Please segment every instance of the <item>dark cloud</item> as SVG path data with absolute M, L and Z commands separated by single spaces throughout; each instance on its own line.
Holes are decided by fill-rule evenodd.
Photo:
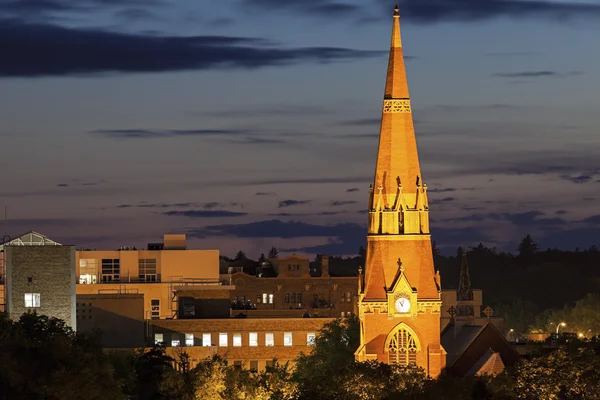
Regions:
M 335 201 L 331 203 L 331 206 L 335 206 L 334 207 L 346 205 L 355 204 L 357 203 L 357 201 L 349 200 L 343 200 L 341 201 Z
M 312 201 L 309 200 L 284 200 L 279 202 L 278 207 L 279 208 L 291 207 L 292 206 L 308 204 Z
M 400 0 L 400 15 L 412 23 L 429 24 L 451 21 L 474 22 L 501 17 L 516 19 L 550 19 L 556 21 L 564 21 L 574 19 L 595 19 L 600 17 L 600 5 L 595 3 L 541 0 L 450 0 L 446 1 L 432 0 Z M 265 11 L 284 11 L 339 19 L 345 17 L 360 23 L 380 23 L 382 19 L 391 17 L 393 1 L 387 0 L 375 0 L 362 6 L 346 3 L 339 0 L 308 0 L 292 2 L 273 0 L 243 0 L 239 3 L 245 7 L 252 7 Z M 380 6 L 377 13 L 373 14 L 373 3 Z M 529 52 L 515 52 L 514 55 L 524 55 Z
M 77 180 L 74 180 L 69 183 L 66 183 L 62 182 L 56 185 L 58 187 L 64 188 L 69 187 L 73 188 L 78 187 L 88 187 L 101 185 L 106 183 L 106 181 L 102 180 L 94 182 L 92 181 L 86 181 L 82 182 Z
M 92 134 L 100 135 L 112 138 L 155 138 L 179 136 L 220 136 L 218 135 L 231 136 L 246 135 L 255 133 L 257 131 L 241 129 L 203 129 L 181 130 L 161 130 L 139 129 L 111 129 L 109 130 L 95 130 L 88 132 Z
M 117 206 L 116 208 L 161 208 L 184 207 L 196 207 L 199 205 L 195 203 L 153 203 L 141 202 L 138 204 L 133 205 L 131 204 L 122 204 Z
M 434 199 L 430 200 L 430 203 L 433 204 L 437 204 L 447 202 L 451 202 L 455 201 L 455 198 L 453 197 L 444 197 L 446 198 L 438 199 Z
M 449 21 L 473 22 L 500 17 L 508 17 L 517 19 L 540 19 L 565 20 L 576 18 L 600 18 L 600 4 L 591 3 L 541 0 L 524 1 L 520 0 L 452 0 L 448 1 L 430 0 L 402 0 L 400 4 L 401 15 L 413 22 L 420 23 L 432 23 Z M 378 0 L 388 15 L 390 11 L 389 0 Z
M 566 210 L 558 210 L 554 213 L 557 215 L 564 215 L 568 213 L 568 211 Z
M 283 212 L 281 213 L 274 213 L 268 214 L 269 216 L 282 217 L 287 217 L 308 216 L 327 216 L 336 215 L 342 213 L 342 211 L 321 211 L 323 212 L 313 213 L 287 213 Z
M 583 74 L 578 71 L 573 71 L 565 73 L 560 73 L 555 71 L 545 70 L 539 71 L 527 71 L 508 73 L 496 73 L 492 74 L 493 77 L 508 78 L 528 78 L 551 77 L 561 78 L 564 77 L 577 76 Z
M 240 0 L 241 7 L 249 7 L 269 11 L 278 11 L 297 12 L 315 16 L 325 17 L 354 15 L 358 13 L 362 12 L 363 8 L 357 5 L 345 3 L 341 1 L 323 0 L 282 1 L 276 0 Z
M 277 238 L 288 239 L 304 237 L 327 238 L 327 243 L 322 245 L 306 247 L 299 247 L 292 249 L 281 249 L 281 251 L 289 252 L 300 251 L 312 253 L 324 253 L 334 255 L 343 255 L 356 254 L 360 246 L 364 246 L 366 238 L 366 228 L 357 224 L 349 223 L 330 225 L 322 225 L 291 221 L 283 221 L 276 219 L 243 224 L 229 224 L 209 226 L 201 229 L 188 229 L 188 235 L 194 237 L 229 236 L 240 238 Z
M 577 184 L 581 184 L 589 182 L 593 179 L 593 175 L 589 174 L 582 174 L 580 175 L 575 176 L 569 175 L 561 175 L 560 178 Z
M 506 221 L 520 227 L 536 226 L 540 227 L 545 226 L 560 226 L 568 224 L 564 219 L 556 217 L 552 218 L 545 218 L 545 213 L 538 210 L 529 211 L 520 213 L 501 213 L 479 214 L 473 214 L 468 216 L 456 218 L 446 219 L 445 222 L 480 222 L 488 220 L 495 221 Z
M 581 222 L 591 224 L 596 224 L 600 225 L 600 214 L 598 215 L 596 215 L 588 217 L 582 220 Z
M 276 196 L 276 193 L 272 192 L 256 192 L 255 195 L 258 196 Z
M 373 180 L 373 176 L 357 176 L 353 177 L 335 177 L 313 178 L 302 178 L 280 179 L 261 180 L 257 181 L 246 182 L 245 184 L 250 185 L 264 185 L 287 184 L 317 184 L 340 183 L 348 183 L 369 182 Z
M 0 76 L 11 77 L 59 76 L 72 75 L 94 75 L 108 73 L 181 71 L 235 68 L 242 69 L 251 69 L 270 66 L 281 66 L 307 62 L 329 62 L 367 58 L 382 55 L 380 51 L 365 51 L 342 48 L 322 47 L 311 47 L 291 49 L 276 46 L 261 39 L 219 36 L 162 36 L 109 32 L 96 29 L 80 29 L 28 23 L 13 19 L 0 21 L 0 47 L 3 53 L 0 65 Z
M 69 187 L 69 185 L 65 183 L 61 183 L 57 184 L 57 187 Z
M 428 190 L 426 190 L 430 193 L 439 193 L 454 192 L 458 189 L 454 188 L 428 188 Z
M 345 192 L 357 192 L 361 190 L 358 188 L 349 188 L 345 190 L 347 191 Z
M 193 112 L 194 115 L 204 116 L 225 117 L 229 119 L 234 118 L 259 118 L 283 116 L 295 116 L 318 115 L 326 114 L 332 111 L 322 107 L 298 104 L 272 104 L 274 105 L 253 106 L 245 107 L 233 113 L 222 110 Z
M 118 18 L 129 22 L 144 21 L 150 20 L 153 21 L 158 21 L 162 19 L 160 16 L 146 8 L 134 7 L 136 8 L 127 8 L 120 10 L 116 11 L 114 15 Z
M 168 216 L 180 216 L 192 218 L 214 218 L 233 217 L 244 216 L 248 213 L 240 212 L 236 212 L 221 210 L 186 210 L 184 211 L 170 211 L 162 213 Z
M 381 121 L 381 118 L 366 118 L 362 119 L 356 119 L 344 121 L 340 121 L 337 125 L 348 126 L 373 126 L 380 125 Z

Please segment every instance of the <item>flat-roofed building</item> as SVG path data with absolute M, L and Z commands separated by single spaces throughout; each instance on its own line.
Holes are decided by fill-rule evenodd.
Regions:
M 284 318 L 246 319 L 231 318 L 227 319 L 181 320 L 158 320 L 150 321 L 151 338 L 156 343 L 165 343 L 169 354 L 175 354 L 179 347 L 185 347 L 185 350 L 191 357 L 194 364 L 214 355 L 219 355 L 228 361 L 230 365 L 252 370 L 262 370 L 276 359 L 281 363 L 290 362 L 293 367 L 293 361 L 301 352 L 308 353 L 314 343 L 315 338 L 321 328 L 334 319 L 328 318 Z
M 310 270 L 310 259 L 293 254 L 287 257 L 269 259 L 261 264 L 254 275 L 234 270 L 231 274 L 221 275 L 221 281 L 234 287 L 232 293 L 231 316 L 244 316 L 252 318 L 277 317 L 294 317 L 299 318 L 304 316 L 333 318 L 347 316 L 356 312 L 357 290 L 357 277 L 330 277 L 328 256 L 324 255 L 320 256 L 320 274 Z
M 8 245 L 4 247 L 5 265 L 5 291 L 6 311 L 10 319 L 17 319 L 24 313 L 31 312 L 61 319 L 69 326 L 76 330 L 75 307 L 75 246 L 38 246 Z

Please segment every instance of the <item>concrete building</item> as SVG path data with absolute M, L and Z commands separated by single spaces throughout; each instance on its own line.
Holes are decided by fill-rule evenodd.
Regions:
M 415 136 L 400 32 L 399 11 L 397 6 L 394 12 L 390 54 L 385 87 L 374 183 L 371 188 L 368 210 L 369 214 L 367 240 L 366 271 L 359 284 L 360 347 L 356 352 L 356 358 L 361 361 L 370 360 L 404 365 L 415 364 L 423 368 L 431 376 L 437 376 L 445 366 L 446 353 L 440 342 L 440 313 L 442 305 L 440 282 L 434 273 L 433 258 L 429 226 L 427 187 L 422 180 Z
M 3 246 L 3 255 L 5 267 L 5 309 L 10 319 L 18 319 L 23 313 L 36 311 L 36 313 L 64 320 L 66 324 L 76 329 L 76 306 L 75 295 L 76 291 L 75 276 L 75 247 L 59 245 L 24 245 L 10 244 Z
M 144 319 L 177 318 L 180 302 L 177 293 L 183 288 L 219 286 L 219 250 L 187 250 L 186 235 L 164 235 L 164 241 L 160 243 L 150 243 L 148 249 L 142 250 L 126 247 L 116 250 L 83 250 L 77 251 L 77 295 L 88 295 L 111 294 L 116 295 L 137 294 L 144 296 Z

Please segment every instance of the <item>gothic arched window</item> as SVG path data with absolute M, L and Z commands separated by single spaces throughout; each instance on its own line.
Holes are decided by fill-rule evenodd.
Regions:
M 416 364 L 416 357 L 418 349 L 417 343 L 415 338 L 407 329 L 402 328 L 391 335 L 388 347 L 389 359 L 389 363 L 396 363 L 404 366 L 410 364 Z

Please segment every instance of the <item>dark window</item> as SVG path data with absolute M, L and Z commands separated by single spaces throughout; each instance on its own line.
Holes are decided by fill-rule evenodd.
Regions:
M 256 360 L 251 360 L 250 363 L 250 371 L 253 372 L 257 372 L 258 370 L 258 361 Z
M 102 259 L 102 265 L 101 269 L 102 277 L 102 281 L 107 282 L 118 281 L 120 277 L 120 259 Z

